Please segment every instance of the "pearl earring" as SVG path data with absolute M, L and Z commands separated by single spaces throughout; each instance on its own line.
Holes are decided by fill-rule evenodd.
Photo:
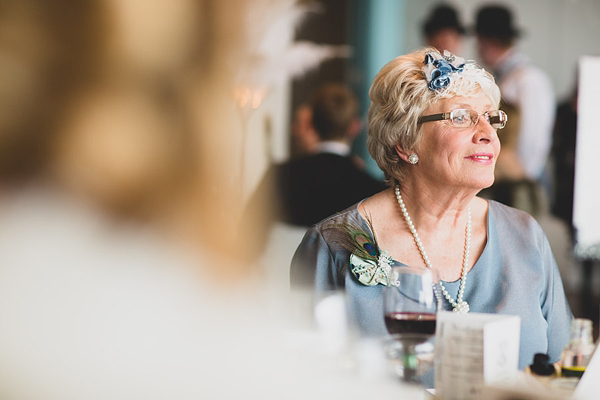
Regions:
M 413 165 L 418 163 L 419 159 L 418 155 L 413 153 L 408 156 L 408 162 Z

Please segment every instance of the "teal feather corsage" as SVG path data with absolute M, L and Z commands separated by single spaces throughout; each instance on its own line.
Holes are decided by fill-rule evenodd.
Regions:
M 349 261 L 350 267 L 350 271 L 359 282 L 367 286 L 374 286 L 380 284 L 387 285 L 389 280 L 396 281 L 393 276 L 393 271 L 392 267 L 393 261 L 389 255 L 388 251 L 381 251 L 374 236 L 365 231 L 360 221 L 350 221 L 343 224 L 336 224 L 333 229 L 336 231 L 336 241 L 343 247 L 351 253 Z M 371 229 L 371 223 L 367 218 L 367 224 Z
M 379 284 L 387 285 L 392 273 L 392 266 L 391 268 L 392 260 L 387 251 L 383 251 L 378 257 L 377 261 L 364 259 L 359 257 L 354 254 L 351 254 L 350 259 L 350 263 L 351 271 L 358 281 L 367 286 L 373 286 Z

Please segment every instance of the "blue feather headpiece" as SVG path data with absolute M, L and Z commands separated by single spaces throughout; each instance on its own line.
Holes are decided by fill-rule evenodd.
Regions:
M 465 64 L 465 60 L 452 54 L 448 51 L 444 51 L 444 56 L 437 52 L 429 52 L 425 54 L 424 65 L 422 69 L 424 73 L 429 89 L 436 91 L 440 91 L 448 86 L 453 76 L 454 75 L 463 71 Z

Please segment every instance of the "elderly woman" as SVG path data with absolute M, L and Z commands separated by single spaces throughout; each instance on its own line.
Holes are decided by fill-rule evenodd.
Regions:
M 491 75 L 477 65 L 445 52 L 443 56 L 431 47 L 397 58 L 385 65 L 374 80 L 370 92 L 368 146 L 370 153 L 384 172 L 390 188 L 360 202 L 352 207 L 317 224 L 307 232 L 292 261 L 291 279 L 294 285 L 313 285 L 318 292 L 345 289 L 360 330 L 368 334 L 385 334 L 382 294 L 387 281 L 385 255 L 392 265 L 424 266 L 436 271 L 442 282 L 445 309 L 461 312 L 497 313 L 521 316 L 521 341 L 519 367 L 523 368 L 532 362 L 535 353 L 548 353 L 552 362 L 559 361 L 563 346 L 568 342 L 571 316 L 559 272 L 546 236 L 536 221 L 527 213 L 476 196 L 478 192 L 494 183 L 494 168 L 500 149 L 497 131 L 506 124 L 506 114 L 499 109 L 500 92 Z M 361 246 L 365 241 L 355 241 L 357 232 L 362 232 L 372 247 Z M 375 267 L 367 271 L 359 266 L 368 261 Z

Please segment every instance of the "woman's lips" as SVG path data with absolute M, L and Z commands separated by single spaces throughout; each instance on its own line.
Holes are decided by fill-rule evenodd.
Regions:
M 476 153 L 465 158 L 485 165 L 489 165 L 492 164 L 493 158 L 493 154 L 489 153 Z

